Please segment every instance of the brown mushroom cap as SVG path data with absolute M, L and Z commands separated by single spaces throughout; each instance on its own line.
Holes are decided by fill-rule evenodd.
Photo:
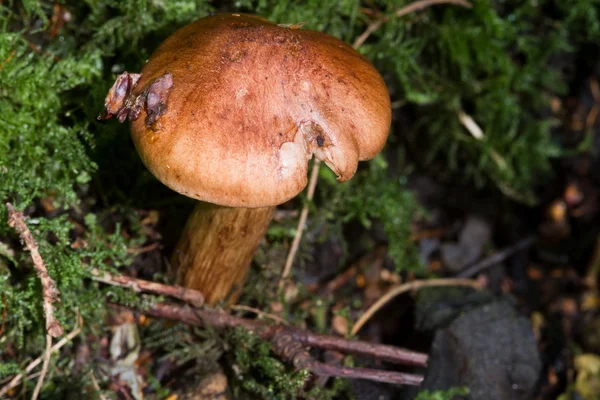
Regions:
M 161 44 L 144 67 L 133 94 L 140 94 L 160 77 L 171 74 L 172 86 L 164 112 L 152 126 L 147 125 L 147 109 L 132 123 L 132 137 L 145 165 L 165 185 L 187 196 L 218 205 L 240 207 L 260 207 L 280 204 L 296 196 L 307 184 L 307 162 L 313 155 L 322 160 L 336 173 L 341 182 L 354 176 L 358 161 L 372 158 L 382 149 L 388 134 L 391 118 L 389 94 L 381 76 L 366 59 L 342 41 L 319 32 L 281 27 L 259 17 L 236 14 L 227 14 L 203 18 L 180 29 Z

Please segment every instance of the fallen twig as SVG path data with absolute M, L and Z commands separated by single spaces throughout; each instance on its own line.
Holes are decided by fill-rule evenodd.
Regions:
M 457 113 L 457 116 L 460 122 L 465 128 L 476 140 L 483 141 L 485 138 L 484 132 L 474 119 L 463 111 L 459 110 Z M 494 162 L 497 164 L 500 169 L 506 169 L 507 165 L 506 161 L 495 149 L 491 149 L 489 153 Z
M 316 291 L 320 286 L 318 293 L 320 297 L 326 297 L 332 294 L 347 283 L 358 274 L 358 272 L 363 270 L 377 260 L 385 258 L 387 247 L 386 245 L 379 245 L 372 251 L 362 256 L 344 271 L 331 280 L 321 285 L 314 287 Z
M 43 362 L 41 371 L 37 382 L 32 395 L 31 400 L 36 400 L 38 396 L 44 381 L 44 379 L 47 373 L 50 359 L 51 358 L 52 338 L 51 334 L 46 334 L 46 347 L 45 351 L 43 355 Z
M 259 316 L 259 317 L 263 317 L 271 319 L 282 325 L 288 325 L 287 321 L 286 321 L 282 318 L 272 314 L 263 311 L 256 308 L 247 306 L 245 305 L 238 304 L 236 305 L 231 306 L 231 309 L 239 311 L 244 311 L 253 313 Z
M 318 179 L 318 174 L 320 167 L 320 160 L 315 159 L 309 180 L 307 195 L 307 201 L 304 205 L 301 212 L 296 231 L 290 250 L 287 257 L 285 265 L 280 278 L 279 286 L 280 290 L 284 285 L 285 281 L 289 274 L 294 261 L 295 256 L 298 250 L 307 218 L 309 209 L 309 205 L 313 198 Z
M 268 325 L 261 321 L 242 318 L 217 311 L 199 309 L 171 304 L 155 304 L 142 312 L 152 316 L 174 320 L 197 326 L 209 325 L 215 328 L 224 328 L 243 327 L 253 332 L 265 340 L 273 342 L 275 352 L 281 351 L 281 347 L 278 341 L 283 335 L 288 336 L 301 345 L 362 355 L 394 363 L 425 367 L 427 362 L 427 355 L 422 353 L 414 352 L 397 347 L 350 340 L 335 336 L 316 334 L 307 330 L 279 325 Z M 414 384 L 421 382 L 422 377 L 417 375 L 367 369 L 346 369 L 332 366 L 321 363 L 315 364 L 309 363 L 300 367 L 310 370 L 316 374 L 322 374 L 374 380 L 393 383 Z M 295 352 L 290 350 L 287 354 L 289 359 L 296 365 Z M 112 305 L 118 308 L 133 309 L 119 305 Z M 303 364 L 308 362 L 306 358 L 301 357 Z
M 204 297 L 201 292 L 175 285 L 167 285 L 145 280 L 138 279 L 122 275 L 116 275 L 94 268 L 91 272 L 93 276 L 92 279 L 96 281 L 111 285 L 129 288 L 138 293 L 143 292 L 147 292 L 161 295 L 165 295 L 179 299 L 196 307 L 201 307 L 204 303 Z
M 471 8 L 472 6 L 468 1 L 464 0 L 418 0 L 399 9 L 393 15 L 398 18 L 416 11 L 418 11 L 433 5 L 444 4 L 452 4 L 461 6 L 467 8 Z M 375 30 L 388 21 L 391 18 L 385 15 L 381 15 L 380 17 L 371 22 L 363 33 L 355 41 L 353 45 L 355 49 L 361 46 Z
M 537 238 L 534 236 L 529 236 L 515 244 L 488 257 L 457 274 L 457 278 L 467 278 L 472 277 L 484 270 L 502 262 L 517 252 L 528 248 L 535 244 Z
M 90 377 L 95 390 L 96 390 L 101 400 L 107 400 L 105 396 L 102 393 L 101 387 L 100 387 L 99 383 L 98 383 L 93 370 L 91 371 L 90 372 Z
M 42 357 L 43 361 L 42 369 L 32 396 L 32 400 L 36 400 L 38 396 L 48 369 L 49 363 L 51 357 L 52 341 L 52 337 L 59 337 L 63 335 L 64 331 L 59 322 L 55 319 L 53 311 L 53 303 L 59 300 L 59 292 L 56 288 L 55 283 L 49 275 L 44 261 L 39 252 L 37 244 L 25 221 L 23 213 L 14 209 L 11 203 L 6 203 L 8 211 L 8 222 L 9 226 L 15 229 L 20 236 L 30 254 L 33 261 L 34 267 L 40 280 L 42 287 L 43 308 L 46 322 L 46 348 Z
M 0 73 L 5 66 L 5 65 L 9 63 L 15 55 L 16 53 L 16 49 L 9 54 L 9 55 L 0 65 Z
M 391 300 L 401 294 L 413 290 L 417 290 L 424 287 L 445 286 L 469 286 L 475 288 L 480 288 L 480 284 L 476 281 L 468 279 L 457 279 L 451 278 L 449 279 L 440 279 L 418 280 L 402 284 L 391 289 L 368 309 L 355 323 L 352 328 L 351 333 L 354 336 L 375 313 L 379 310 Z
M 42 362 L 45 354 L 37 358 L 28 365 L 23 372 L 18 374 L 5 386 L 0 389 L 0 399 L 11 389 L 17 386 L 21 381 L 24 374 L 28 374 L 30 372 Z M 77 324 L 74 329 L 55 344 L 50 348 L 48 353 L 52 353 L 57 351 L 79 334 L 82 328 L 83 324 L 83 320 L 80 314 L 77 312 Z
M 128 254 L 140 254 L 152 251 L 159 247 L 159 243 L 152 243 L 152 244 L 139 248 L 131 248 L 133 249 L 128 248 L 127 251 Z
M 59 293 L 55 286 L 55 283 L 49 275 L 44 262 L 39 252 L 37 244 L 25 222 L 24 216 L 22 212 L 15 210 L 11 203 L 6 203 L 8 210 L 8 224 L 17 231 L 31 255 L 35 269 L 42 285 L 43 306 L 46 323 L 46 332 L 51 336 L 56 338 L 63 334 L 63 329 L 59 322 L 55 319 L 53 312 L 53 303 L 58 300 Z
M 305 369 L 318 376 L 329 376 L 369 380 L 388 383 L 418 386 L 422 382 L 423 377 L 419 375 L 390 371 L 361 368 L 351 368 L 328 364 L 320 362 L 313 358 L 299 341 L 295 340 L 293 333 L 283 327 L 279 332 L 273 335 L 270 339 L 272 343 L 274 353 L 280 356 L 282 359 L 291 363 L 298 369 Z

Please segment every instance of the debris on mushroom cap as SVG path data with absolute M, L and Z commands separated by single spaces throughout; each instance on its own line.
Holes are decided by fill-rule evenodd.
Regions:
M 115 116 L 122 122 L 126 119 L 134 121 L 138 118 L 143 107 L 145 107 L 146 112 L 145 125 L 150 128 L 155 131 L 160 130 L 160 124 L 157 123 L 158 118 L 166 112 L 168 100 L 173 84 L 172 75 L 167 73 L 153 81 L 148 88 L 138 95 L 134 95 L 133 93 L 141 74 L 131 74 L 125 71 L 117 79 L 110 90 L 105 100 L 106 113 L 100 115 L 97 119 L 109 119 Z
M 346 181 L 354 175 L 359 160 L 371 159 L 381 150 L 387 138 L 391 119 L 390 99 L 385 84 L 376 69 L 362 56 L 342 41 L 319 32 L 279 26 L 262 18 L 243 14 L 225 14 L 204 18 L 180 29 L 161 44 L 139 74 L 127 81 L 132 87 L 110 90 L 118 95 L 111 101 L 107 98 L 107 112 L 131 119 L 132 138 L 143 161 L 151 172 L 167 186 L 189 197 L 225 206 L 258 207 L 281 204 L 299 194 L 306 187 L 308 162 L 313 155 L 327 164 L 337 175 L 339 181 Z M 128 93 L 125 100 L 121 99 L 123 91 Z

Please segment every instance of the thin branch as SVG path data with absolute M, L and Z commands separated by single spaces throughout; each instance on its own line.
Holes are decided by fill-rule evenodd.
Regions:
M 356 321 L 352 328 L 351 333 L 353 335 L 357 334 L 357 333 L 373 315 L 394 298 L 403 293 L 414 290 L 420 289 L 424 287 L 445 286 L 469 286 L 477 289 L 481 288 L 480 284 L 476 281 L 468 279 L 457 279 L 452 278 L 448 279 L 440 279 L 418 280 L 396 286 L 390 290 L 376 302 Z
M 31 400 L 36 400 L 38 396 L 44 381 L 46 375 L 48 370 L 49 363 L 51 356 L 52 341 L 52 337 L 50 334 L 46 334 L 46 349 L 43 355 L 43 360 L 42 369 L 35 387 L 34 391 L 32 395 Z
M 288 325 L 288 322 L 286 321 L 282 318 L 272 314 L 263 311 L 256 308 L 247 306 L 245 305 L 238 304 L 236 305 L 231 306 L 231 309 L 239 311 L 244 311 L 253 313 L 259 316 L 260 316 L 271 319 L 282 325 Z
M 59 292 L 56 288 L 53 280 L 49 275 L 44 262 L 39 252 L 37 244 L 31 232 L 25 222 L 24 216 L 22 212 L 15 210 L 11 203 L 6 203 L 8 210 L 8 224 L 19 234 L 31 256 L 36 271 L 42 285 L 43 306 L 46 322 L 46 332 L 53 337 L 60 337 L 63 333 L 63 328 L 55 318 L 53 314 L 53 303 L 59 300 Z
M 375 20 L 370 23 L 365 30 L 355 41 L 352 47 L 357 50 L 368 38 L 371 34 L 377 30 L 381 25 L 389 19 L 385 15 Z
M 457 111 L 457 116 L 460 122 L 471 135 L 477 140 L 481 141 L 485 140 L 485 136 L 482 129 L 472 117 L 461 110 Z M 507 162 L 495 149 L 491 149 L 489 153 L 493 161 L 497 164 L 499 168 L 503 170 L 507 168 Z
M 37 358 L 33 361 L 25 368 L 24 372 L 17 374 L 7 385 L 0 389 L 0 399 L 10 390 L 18 385 L 21 381 L 24 374 L 27 374 L 40 364 L 45 356 L 45 354 Z M 59 341 L 50 348 L 50 353 L 56 352 L 80 333 L 83 325 L 83 320 L 80 314 L 78 313 L 78 320 L 76 327 L 69 333 Z
M 332 294 L 347 283 L 358 274 L 358 272 L 364 269 L 375 262 L 385 258 L 387 247 L 386 245 L 379 245 L 372 251 L 362 256 L 354 262 L 344 271 L 331 280 L 321 285 L 315 287 L 315 290 L 320 287 L 322 288 L 318 291 L 319 297 L 326 297 Z
M 502 262 L 513 255 L 517 252 L 528 248 L 535 244 L 537 240 L 535 236 L 529 236 L 513 245 L 495 253 L 457 274 L 457 278 L 467 278 L 472 277 L 486 269 L 498 264 Z
M 446 4 L 452 4 L 464 7 L 469 9 L 473 7 L 468 1 L 464 0 L 420 0 L 414 2 L 399 9 L 395 12 L 395 16 L 399 18 L 404 16 L 413 12 L 419 11 L 425 8 L 429 7 L 433 5 Z
M 140 254 L 152 251 L 159 247 L 159 243 L 152 243 L 152 244 L 139 248 L 128 248 L 127 251 L 128 254 Z
M 289 274 L 299 247 L 308 214 L 310 203 L 314 197 L 314 195 L 318 179 L 318 174 L 320 167 L 320 161 L 315 158 L 309 181 L 307 195 L 307 201 L 304 205 L 301 212 L 296 231 L 290 250 L 287 257 L 285 265 L 280 278 L 279 289 L 283 288 L 285 281 Z
M 443 4 L 452 4 L 464 7 L 465 8 L 471 8 L 472 6 L 468 1 L 464 0 L 418 0 L 399 9 L 394 14 L 395 17 L 399 18 L 411 13 L 415 12 L 434 5 Z M 380 17 L 371 22 L 363 33 L 355 41 L 352 47 L 356 49 L 359 47 L 367 40 L 370 35 L 374 32 L 382 25 L 390 20 L 390 17 L 382 15 Z
M 100 386 L 99 383 L 98 383 L 93 370 L 91 371 L 90 372 L 90 377 L 93 385 L 99 396 L 101 400 L 107 400 L 105 396 L 103 394 Z
M 16 50 L 15 48 L 9 55 L 0 65 L 0 73 L 5 66 L 5 65 L 9 63 L 15 55 L 16 54 Z
M 284 327 L 280 331 L 273 335 L 271 339 L 274 353 L 281 357 L 283 360 L 292 363 L 296 369 L 305 369 L 318 376 L 330 376 L 347 378 L 362 379 L 395 384 L 419 386 L 422 381 L 423 377 L 419 375 L 389 371 L 363 368 L 352 368 L 333 365 L 320 362 L 313 358 L 299 341 L 295 339 L 294 334 Z
M 156 304 L 141 312 L 151 316 L 179 321 L 191 325 L 201 326 L 208 325 L 217 328 L 231 328 L 240 326 L 255 333 L 265 340 L 272 340 L 276 334 L 284 331 L 301 344 L 307 346 L 356 354 L 394 363 L 423 367 L 427 366 L 427 354 L 415 352 L 393 346 L 377 344 L 361 341 L 350 340 L 336 336 L 316 334 L 307 330 L 279 325 L 269 325 L 260 320 L 242 318 L 217 311 L 201 309 L 195 309 L 188 306 L 182 306 L 174 304 Z M 132 308 L 116 305 L 111 306 L 131 310 Z
M 475 121 L 472 117 L 460 109 L 457 113 L 458 118 L 461 123 L 474 138 L 478 140 L 484 140 L 484 135 L 483 131 L 479 125 Z
M 173 297 L 188 303 L 196 307 L 201 307 L 204 303 L 204 297 L 201 292 L 175 285 L 168 285 L 134 278 L 122 275 L 115 275 L 94 268 L 91 272 L 93 276 L 92 279 L 96 281 L 111 285 L 129 288 L 137 293 L 146 292 Z

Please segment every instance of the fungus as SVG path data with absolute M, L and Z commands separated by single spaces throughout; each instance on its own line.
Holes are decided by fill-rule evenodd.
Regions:
M 124 73 L 117 79 L 106 100 L 106 118 L 130 119 L 133 142 L 144 164 L 167 187 L 200 201 L 189 218 L 172 257 L 172 265 L 179 283 L 203 292 L 209 305 L 224 299 L 235 301 L 244 281 L 255 251 L 266 231 L 275 207 L 295 197 L 306 187 L 308 162 L 313 155 L 334 171 L 341 183 L 350 179 L 356 172 L 358 161 L 372 159 L 382 148 L 387 138 L 391 119 L 390 99 L 384 81 L 370 62 L 342 41 L 322 33 L 277 25 L 259 17 L 241 14 L 220 14 L 199 20 L 178 30 L 161 44 L 138 74 Z

